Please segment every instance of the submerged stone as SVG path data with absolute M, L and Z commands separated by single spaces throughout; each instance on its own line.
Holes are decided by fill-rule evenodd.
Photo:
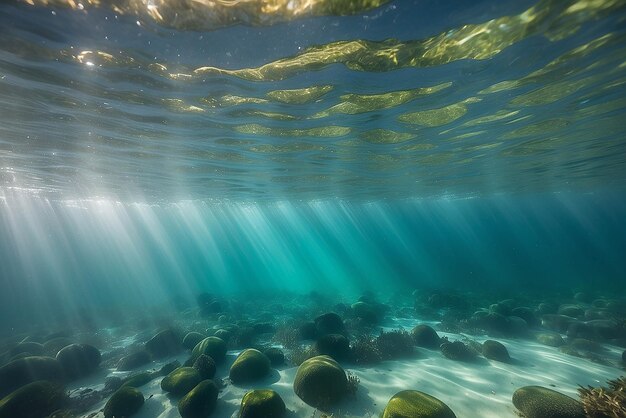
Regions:
M 586 416 L 582 404 L 574 399 L 553 390 L 537 386 L 526 386 L 515 391 L 512 398 L 512 402 L 517 409 L 523 413 L 526 418 L 585 418 Z
M 158 333 L 144 344 L 146 349 L 154 358 L 163 358 L 178 353 L 182 348 L 180 336 L 173 329 L 168 329 Z
M 206 336 L 198 332 L 190 332 L 185 335 L 185 336 L 182 343 L 183 347 L 187 349 L 192 350 L 199 342 L 203 340 Z
M 348 339 L 344 335 L 338 334 L 327 334 L 319 338 L 316 342 L 314 346 L 317 353 L 323 355 L 327 355 L 338 361 L 348 359 L 351 355 L 350 344 Z
M 217 365 L 223 362 L 226 356 L 227 348 L 226 343 L 221 339 L 217 337 L 207 337 L 197 344 L 194 348 L 192 352 L 192 361 L 196 362 L 195 361 L 201 354 L 205 354 L 209 356 L 214 360 Z
M 191 367 L 181 367 L 168 374 L 161 382 L 161 387 L 164 391 L 172 393 L 176 395 L 185 395 L 199 383 L 202 381 L 200 374 L 197 370 Z
M 345 333 L 345 327 L 343 321 L 339 315 L 333 312 L 329 312 L 321 315 L 315 318 L 314 323 L 315 321 L 316 330 L 318 335 L 333 334 L 341 334 Z
M 15 360 L 1 367 L 0 368 L 0 398 L 27 384 L 33 382 L 40 380 L 44 380 L 58 382 L 63 380 L 63 369 L 60 364 L 55 358 L 47 357 L 32 356 Z
M 60 384 L 47 381 L 35 381 L 24 386 L 0 400 L 0 418 L 39 418 L 46 417 L 56 410 L 64 406 L 68 400 L 62 387 Z
M 482 346 L 482 352 L 483 356 L 489 359 L 493 360 L 507 363 L 511 361 L 508 351 L 504 345 L 497 341 L 491 340 L 485 340 Z
M 107 402 L 104 408 L 104 418 L 112 418 L 129 417 L 136 413 L 144 405 L 144 397 L 142 393 L 134 387 L 126 386 L 116 391 Z
M 152 361 L 150 354 L 146 350 L 142 350 L 123 357 L 119 360 L 117 366 L 117 370 L 124 371 L 129 371 L 147 364 Z
M 212 380 L 204 380 L 199 383 L 182 398 L 181 399 L 178 404 L 178 410 L 182 418 L 206 418 L 213 412 L 216 406 L 219 389 Z
M 270 362 L 273 367 L 278 367 L 284 365 L 285 361 L 285 356 L 283 352 L 283 351 L 278 348 L 274 347 L 271 347 L 267 349 L 262 352 L 269 358 Z
M 344 371 L 338 363 L 330 357 L 321 355 L 311 358 L 303 362 L 299 367 L 296 373 L 293 385 L 296 395 L 306 403 L 317 408 L 326 407 L 335 403 L 342 399 L 347 394 L 348 388 L 348 382 L 347 377 Z
M 240 354 L 230 368 L 229 377 L 233 383 L 238 384 L 260 379 L 268 375 L 271 369 L 270 364 L 270 360 L 261 352 L 255 349 L 247 349 Z
M 195 361 L 192 367 L 198 370 L 202 379 L 213 379 L 216 373 L 216 366 L 214 361 L 211 357 L 204 354 L 201 354 Z
M 242 400 L 239 414 L 239 418 L 282 418 L 286 413 L 286 408 L 283 400 L 274 390 L 254 390 L 245 394 Z
M 434 397 L 419 391 L 411 390 L 407 390 L 396 393 L 389 401 L 383 413 L 382 418 L 456 418 L 454 413 L 445 403 Z
M 65 347 L 59 351 L 56 357 L 63 368 L 66 376 L 71 379 L 74 379 L 88 375 L 92 372 L 99 366 L 101 359 L 100 351 L 96 347 L 86 344 L 72 344 L 72 345 Z
M 413 328 L 411 333 L 414 341 L 417 346 L 426 348 L 435 349 L 439 347 L 440 343 L 440 338 L 437 333 L 433 328 L 429 326 L 424 324 L 420 324 Z

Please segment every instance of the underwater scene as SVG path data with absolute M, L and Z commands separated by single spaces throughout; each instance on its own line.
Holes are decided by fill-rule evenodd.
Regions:
M 0 418 L 626 418 L 626 0 L 0 0 Z

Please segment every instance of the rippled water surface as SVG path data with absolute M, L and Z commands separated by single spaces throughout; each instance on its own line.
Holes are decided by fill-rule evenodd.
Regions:
M 621 186 L 626 179 L 626 23 L 626 0 L 469 2 L 409 1 L 229 1 L 53 0 L 2 1 L 0 8 L 0 180 L 3 189 L 74 198 L 115 197 L 125 200 L 166 201 L 176 199 L 368 199 L 549 191 L 584 191 Z

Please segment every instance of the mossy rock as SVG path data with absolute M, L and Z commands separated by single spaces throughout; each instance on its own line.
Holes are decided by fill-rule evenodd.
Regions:
M 29 383 L 41 380 L 56 382 L 63 380 L 63 369 L 60 364 L 55 358 L 36 356 L 32 356 L 15 360 L 1 367 L 0 368 L 0 397 L 3 397 L 23 386 Z
M 124 379 L 122 386 L 128 386 L 138 388 L 150 382 L 156 377 L 154 373 L 148 372 L 141 372 L 130 376 Z
M 305 340 L 312 340 L 316 338 L 317 336 L 317 330 L 316 326 L 314 322 L 306 322 L 299 327 L 299 333 L 301 338 Z
M 117 366 L 117 370 L 122 371 L 129 371 L 148 364 L 152 361 L 150 354 L 146 350 L 142 350 L 123 357 L 118 361 Z
M 560 315 L 564 315 L 570 317 L 576 318 L 580 318 L 584 316 L 584 308 L 578 305 L 569 304 L 565 304 L 560 306 L 557 312 Z
M 144 403 L 144 395 L 137 389 L 130 386 L 124 386 L 116 391 L 107 402 L 104 408 L 104 418 L 114 418 L 129 417 L 138 412 Z
M 286 413 L 286 407 L 281 397 L 273 390 L 265 389 L 267 390 L 254 390 L 245 394 L 242 400 L 239 414 L 239 418 L 282 418 Z
M 230 370 L 229 376 L 232 382 L 236 384 L 244 383 L 260 379 L 268 375 L 271 369 L 271 364 L 269 359 L 261 352 L 255 349 L 246 349 L 239 355 L 231 367 Z
M 437 333 L 433 328 L 429 326 L 424 324 L 420 324 L 413 328 L 411 332 L 414 341 L 417 346 L 431 349 L 435 349 L 439 348 L 441 340 Z
M 216 384 L 211 380 L 204 380 L 198 384 L 181 399 L 178 404 L 178 410 L 182 418 L 205 418 L 213 412 L 216 406 L 219 390 Z
M 296 395 L 306 403 L 317 408 L 329 406 L 341 400 L 346 394 L 348 390 L 348 381 L 345 372 L 337 362 L 328 356 L 317 356 L 304 361 L 299 367 L 295 376 L 293 385 Z
M 411 390 L 407 390 L 396 393 L 389 401 L 383 413 L 383 418 L 456 418 L 454 413 L 445 403 L 434 397 L 419 391 Z
M 38 356 L 43 355 L 45 349 L 43 345 L 39 343 L 35 342 L 28 341 L 20 343 L 13 347 L 10 351 L 10 356 L 13 357 L 19 354 L 23 353 L 27 353 L 31 356 Z
M 559 347 L 565 345 L 565 341 L 560 334 L 556 333 L 549 333 L 543 332 L 545 333 L 540 333 L 535 336 L 536 340 L 541 344 L 553 347 Z
M 179 334 L 175 331 L 171 329 L 167 329 L 158 333 L 144 344 L 146 349 L 154 358 L 161 358 L 176 354 L 182 349 L 181 340 Z
M 185 395 L 199 383 L 202 381 L 200 374 L 197 370 L 192 367 L 181 367 L 168 374 L 161 382 L 161 388 L 165 391 L 177 395 Z
M 196 369 L 200 374 L 200 375 L 203 380 L 208 379 L 213 379 L 216 373 L 216 365 L 214 361 L 211 357 L 204 354 L 201 354 L 195 361 L 192 367 Z
M 315 318 L 314 323 L 315 321 L 317 335 L 321 336 L 327 334 L 345 334 L 345 326 L 340 316 L 334 312 L 330 312 L 321 315 Z
M 233 334 L 232 332 L 226 329 L 218 329 L 214 334 L 213 336 L 221 339 L 226 343 L 228 343 L 231 338 L 232 338 Z
M 529 326 L 533 327 L 539 325 L 539 321 L 531 308 L 527 307 L 517 307 L 511 310 L 511 315 L 514 316 L 519 317 L 525 320 Z
M 166 376 L 175 370 L 181 367 L 181 365 L 179 361 L 178 360 L 174 360 L 174 361 L 168 363 L 164 365 L 159 369 L 158 374 L 158 375 L 162 376 Z
M 482 352 L 483 356 L 491 360 L 508 363 L 511 361 L 508 351 L 504 345 L 497 341 L 491 340 L 486 340 L 482 345 Z
M 566 332 L 569 327 L 572 323 L 576 322 L 575 318 L 563 315 L 557 314 L 546 314 L 541 317 L 541 322 L 544 327 L 548 329 L 562 333 Z
M 516 390 L 513 395 L 512 400 L 515 407 L 524 414 L 525 418 L 585 418 L 586 415 L 581 403 L 574 399 L 553 390 L 538 386 L 527 386 Z
M 441 344 L 441 351 L 444 356 L 452 360 L 461 361 L 471 361 L 475 359 L 477 354 L 474 350 L 462 342 L 458 341 L 448 342 L 447 341 Z
M 182 343 L 183 347 L 189 350 L 193 350 L 194 347 L 205 338 L 206 338 L 206 336 L 198 332 L 190 332 L 185 335 L 185 336 Z
M 72 344 L 65 347 L 58 352 L 56 358 L 62 366 L 66 376 L 70 379 L 74 379 L 86 376 L 88 375 L 98 368 L 101 360 L 101 356 L 100 352 L 96 347 L 86 344 Z
M 365 323 L 370 324 L 375 324 L 379 322 L 380 318 L 380 313 L 378 309 L 373 305 L 366 302 L 360 301 L 351 305 L 351 309 L 354 315 L 358 318 L 362 319 Z
M 224 360 L 226 356 L 227 349 L 227 345 L 223 340 L 218 337 L 208 337 L 204 339 L 195 346 L 192 352 L 192 356 L 191 357 L 193 362 L 202 354 L 208 355 L 214 360 L 216 364 L 221 364 Z
M 270 362 L 273 367 L 278 367 L 284 365 L 285 361 L 285 356 L 283 352 L 283 351 L 278 348 L 274 347 L 271 347 L 267 349 L 262 352 L 269 358 Z
M 74 342 L 70 338 L 64 337 L 57 337 L 47 341 L 43 344 L 44 352 L 48 355 L 55 356 L 63 348 L 72 344 Z
M 338 361 L 349 359 L 351 355 L 350 344 L 348 339 L 343 334 L 327 334 L 320 337 L 316 342 L 314 346 L 315 352 L 321 355 L 327 355 Z
M 49 416 L 50 414 L 64 406 L 68 400 L 63 388 L 60 384 L 47 381 L 35 381 L 24 386 L 0 400 L 0 418 L 40 418 Z

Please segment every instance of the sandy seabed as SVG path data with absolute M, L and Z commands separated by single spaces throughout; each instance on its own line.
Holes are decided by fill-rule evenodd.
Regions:
M 498 338 L 507 348 L 512 359 L 512 363 L 503 363 L 479 357 L 473 362 L 460 362 L 445 358 L 440 351 L 417 348 L 414 356 L 406 359 L 387 361 L 371 366 L 356 366 L 352 364 L 341 364 L 344 368 L 357 376 L 360 382 L 356 396 L 347 398 L 324 413 L 334 417 L 379 417 L 388 401 L 398 391 L 410 389 L 425 392 L 445 402 L 455 413 L 458 418 L 519 418 L 511 399 L 514 391 L 522 386 L 535 385 L 547 387 L 577 399 L 577 385 L 603 386 L 606 381 L 623 375 L 624 371 L 618 367 L 622 350 L 608 345 L 605 355 L 615 366 L 600 365 L 584 358 L 575 357 L 562 353 L 556 348 L 543 345 L 531 340 Z M 271 388 L 280 394 L 287 407 L 287 418 L 307 418 L 324 416 L 322 412 L 306 404 L 295 395 L 292 385 L 298 367 L 283 366 L 263 380 L 244 386 L 231 384 L 227 378 L 230 366 L 242 350 L 228 351 L 227 360 L 217 368 L 216 378 L 223 378 L 225 386 L 220 391 L 216 408 L 211 417 L 220 418 L 236 418 L 243 395 L 251 389 Z M 173 397 L 160 390 L 160 377 L 139 388 L 144 395 L 146 404 L 132 418 L 180 418 L 177 408 L 178 397 Z M 88 388 L 102 389 L 105 376 L 125 377 L 132 373 L 105 369 L 91 377 L 75 382 L 68 389 Z M 422 321 L 401 319 L 394 321 L 396 325 L 385 329 L 410 329 Z M 104 399 L 82 417 L 103 418 Z M 185 353 L 154 364 L 154 369 L 173 360 L 185 361 L 189 355 Z M 439 336 L 448 336 L 451 340 L 462 339 L 466 335 L 439 332 Z M 490 337 L 473 335 L 468 337 L 480 343 Z

